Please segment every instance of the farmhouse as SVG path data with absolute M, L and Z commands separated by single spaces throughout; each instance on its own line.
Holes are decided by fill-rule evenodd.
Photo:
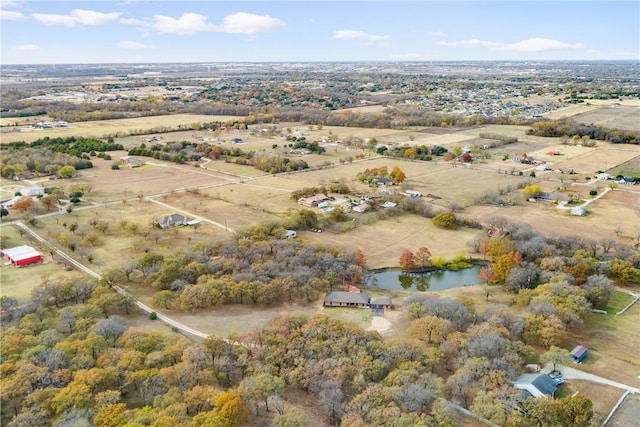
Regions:
M 587 353 L 587 348 L 581 345 L 577 345 L 570 353 L 570 357 L 575 363 L 579 363 L 586 357 Z
M 360 292 L 333 291 L 328 293 L 325 297 L 323 305 L 326 307 L 345 307 L 368 308 L 370 301 L 368 294 Z
M 7 249 L 1 251 L 5 260 L 18 267 L 42 261 L 42 256 L 40 253 L 29 246 L 25 245 Z
M 306 206 L 312 207 L 316 207 L 321 203 L 325 201 L 328 201 L 330 199 L 324 194 L 317 194 L 311 197 L 300 198 L 298 201 L 299 204 Z
M 181 226 L 190 225 L 194 223 L 194 219 L 178 214 L 173 214 L 168 216 L 163 217 L 155 221 L 155 225 L 163 229 L 171 228 Z
M 363 213 L 370 209 L 372 207 L 368 204 L 364 203 L 353 207 L 352 210 L 359 213 Z
M 514 388 L 521 390 L 526 397 L 533 397 L 538 398 L 542 397 L 547 398 L 553 398 L 558 384 L 550 377 L 542 373 L 526 373 L 521 375 L 514 383 Z

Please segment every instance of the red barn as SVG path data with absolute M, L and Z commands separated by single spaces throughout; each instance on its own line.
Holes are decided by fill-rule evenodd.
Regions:
M 3 257 L 12 264 L 18 267 L 42 261 L 42 255 L 38 252 L 29 246 L 24 245 L 8 249 L 2 250 Z

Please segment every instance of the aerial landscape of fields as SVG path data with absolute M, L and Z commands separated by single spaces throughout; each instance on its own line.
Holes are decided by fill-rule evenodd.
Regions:
M 0 76 L 0 426 L 19 426 L 632 426 L 640 415 L 640 328 L 640 69 L 637 3 L 579 2 L 580 12 L 561 1 L 557 7 L 580 15 L 623 16 L 630 21 L 598 39 L 587 29 L 578 43 L 568 31 L 548 39 L 512 25 L 516 15 L 542 16 L 533 3 L 503 4 L 504 18 L 485 14 L 488 3 L 454 2 L 474 16 L 519 32 L 521 41 L 497 42 L 500 32 L 455 39 L 459 22 L 443 18 L 441 26 L 421 31 L 420 13 L 456 14 L 444 2 L 409 2 L 404 10 L 387 2 L 335 3 L 332 15 L 318 2 L 246 3 L 246 13 L 231 4 L 160 2 L 155 16 L 138 3 L 118 3 L 30 2 L 28 6 L 3 1 Z M 378 56 L 397 48 L 420 50 L 406 35 L 405 27 L 421 32 L 432 53 Z M 379 30 L 362 31 L 343 19 L 366 7 Z M 47 49 L 49 39 L 67 43 L 75 39 L 75 49 Z M 226 49 L 213 52 L 206 37 L 226 41 Z M 31 40 L 23 39 L 19 26 L 32 23 Z M 321 36 L 333 19 L 337 25 L 326 42 Z

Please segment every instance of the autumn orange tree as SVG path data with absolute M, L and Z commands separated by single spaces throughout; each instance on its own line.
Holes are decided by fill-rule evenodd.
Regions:
M 431 265 L 431 254 L 430 250 L 426 247 L 420 247 L 415 254 L 414 257 L 415 266 L 419 268 L 423 268 L 427 267 Z
M 399 263 L 400 267 L 404 270 L 410 270 L 415 268 L 416 266 L 415 260 L 415 256 L 413 252 L 407 249 L 402 252 L 402 253 L 399 259 Z
M 406 177 L 405 173 L 398 167 L 394 166 L 390 174 L 390 178 L 392 179 L 394 184 L 397 185 L 405 181 Z

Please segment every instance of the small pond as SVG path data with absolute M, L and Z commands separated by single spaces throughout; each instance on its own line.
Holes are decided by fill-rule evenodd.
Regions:
M 375 272 L 369 282 L 370 285 L 383 289 L 392 290 L 402 290 L 423 292 L 428 290 L 437 291 L 470 285 L 477 285 L 481 283 L 478 277 L 481 266 L 476 265 L 471 268 L 457 271 L 439 271 L 423 273 L 409 273 L 401 271 L 391 271 Z

